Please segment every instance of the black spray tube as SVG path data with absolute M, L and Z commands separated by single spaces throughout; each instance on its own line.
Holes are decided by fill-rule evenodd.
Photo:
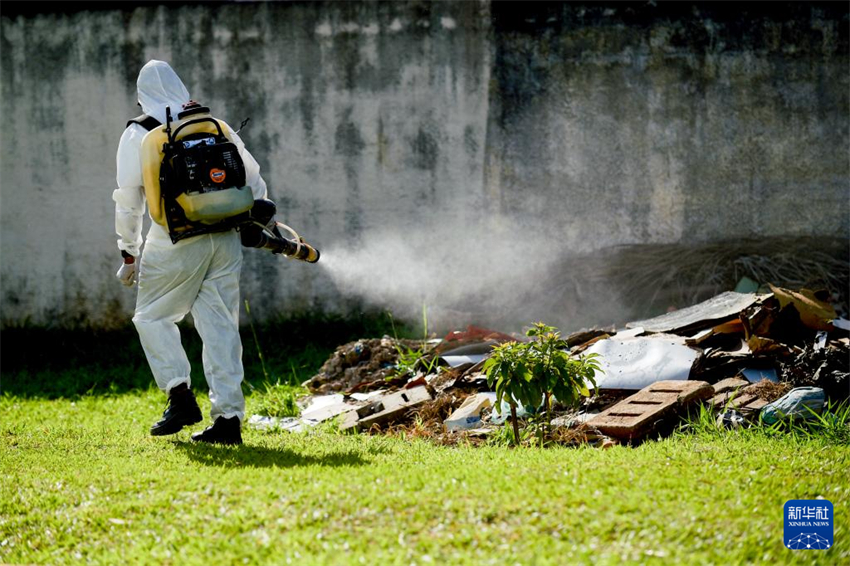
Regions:
M 274 254 L 279 254 L 310 263 L 318 262 L 320 255 L 319 251 L 305 242 L 292 230 L 293 236 L 298 239 L 290 239 L 283 237 L 275 220 L 276 206 L 274 202 L 268 199 L 256 199 L 253 207 L 245 220 L 240 226 L 242 245 L 248 247 L 267 249 Z
M 297 242 L 286 238 L 277 234 L 271 234 L 264 231 L 264 242 L 260 247 L 268 249 L 275 254 L 281 254 L 303 261 L 310 263 L 315 263 L 319 261 L 320 255 L 319 251 L 303 241 Z

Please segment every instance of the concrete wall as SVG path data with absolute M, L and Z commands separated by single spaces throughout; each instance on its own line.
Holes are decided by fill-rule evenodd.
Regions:
M 810 5 L 663 4 L 663 10 L 646 5 L 632 10 L 615 6 L 542 5 L 534 16 L 496 11 L 494 21 L 496 48 L 494 63 L 497 90 L 491 98 L 492 152 L 488 152 L 488 184 L 506 209 L 525 211 L 574 246 L 587 242 L 655 243 L 786 234 L 848 235 L 848 227 L 848 23 L 846 6 L 838 11 Z
M 615 4 L 385 3 L 241 3 L 215 6 L 175 5 L 48 14 L 4 6 L 0 31 L 1 129 L 0 174 L 0 277 L 3 325 L 27 323 L 108 326 L 126 324 L 134 298 L 112 278 L 119 262 L 113 236 L 114 152 L 126 120 L 135 115 L 135 78 L 139 68 L 152 57 L 169 61 L 194 95 L 233 125 L 250 116 L 243 138 L 259 162 L 285 220 L 322 248 L 362 242 L 379 232 L 403 235 L 412 227 L 473 224 L 534 234 L 550 258 L 622 243 L 704 242 L 719 238 L 784 235 L 847 236 L 850 171 L 848 160 L 848 20 L 846 4 L 749 6 Z M 248 251 L 242 286 L 257 315 L 269 316 L 317 306 L 345 312 L 360 300 L 327 271 Z

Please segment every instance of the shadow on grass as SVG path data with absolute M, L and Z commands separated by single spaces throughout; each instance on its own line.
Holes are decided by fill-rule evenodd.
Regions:
M 342 466 L 359 466 L 371 463 L 359 452 L 352 451 L 332 453 L 320 456 L 305 455 L 287 448 L 272 448 L 246 445 L 234 446 L 220 446 L 182 441 L 174 441 L 175 446 L 186 454 L 192 460 L 207 466 L 240 467 L 277 467 L 284 468 L 289 467 L 314 465 L 335 467 Z M 371 454 L 376 454 L 373 446 L 367 451 Z
M 49 399 L 64 398 L 75 399 L 85 395 L 117 394 L 151 387 L 153 379 L 134 327 L 129 323 L 124 327 L 112 330 L 70 329 L 23 326 L 0 328 L 1 385 L 0 392 L 20 397 Z M 256 325 L 256 335 L 247 327 L 240 330 L 244 347 L 243 361 L 247 383 L 257 386 L 266 381 L 297 385 L 313 376 L 338 345 L 365 337 L 378 337 L 395 332 L 386 313 L 372 312 L 349 318 L 327 314 L 295 315 Z M 180 326 L 183 346 L 192 364 L 191 378 L 201 391 L 206 389 L 202 368 L 202 342 L 193 328 L 185 320 Z M 397 324 L 401 338 L 412 334 L 405 326 Z M 261 362 L 258 351 L 264 354 Z

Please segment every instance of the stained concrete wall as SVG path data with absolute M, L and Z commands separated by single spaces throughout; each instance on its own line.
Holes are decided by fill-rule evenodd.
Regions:
M 848 236 L 848 21 L 846 5 L 834 4 L 754 6 L 527 3 L 266 3 L 172 5 L 119 10 L 97 9 L 55 14 L 4 7 L 0 29 L 1 132 L 0 185 L 2 324 L 125 325 L 134 298 L 111 277 L 118 265 L 113 233 L 114 151 L 127 118 L 136 114 L 134 83 L 139 68 L 151 58 L 169 60 L 194 95 L 232 125 L 252 116 L 243 136 L 259 163 L 286 220 L 321 246 L 358 242 L 378 230 L 397 231 L 435 221 L 506 223 L 542 237 L 552 257 L 620 243 L 702 242 L 723 237 L 810 234 Z M 358 301 L 323 271 L 248 252 L 242 285 L 256 312 L 268 316 L 316 306 L 345 311 Z
M 497 91 L 491 98 L 492 151 L 488 153 L 488 184 L 507 209 L 526 212 L 568 243 L 662 243 L 785 234 L 848 235 L 848 24 L 846 6 L 664 3 L 662 11 L 647 5 L 630 9 L 616 6 L 542 5 L 531 17 L 494 5 L 496 49 L 493 66 Z

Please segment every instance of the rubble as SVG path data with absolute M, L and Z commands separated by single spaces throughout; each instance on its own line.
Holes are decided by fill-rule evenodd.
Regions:
M 704 402 L 718 414 L 717 425 L 735 429 L 766 415 L 768 419 L 787 414 L 802 388 L 817 388 L 823 399 L 839 402 L 850 398 L 850 346 L 847 327 L 823 294 L 803 289 L 796 291 L 771 286 L 768 294 L 727 292 L 700 304 L 651 319 L 626 324 L 626 329 L 605 328 L 585 329 L 564 338 L 572 354 L 597 352 L 604 373 L 596 375 L 596 391 L 578 407 L 558 407 L 547 422 L 546 441 L 564 444 L 588 443 L 602 447 L 638 442 L 652 435 L 664 434 L 679 424 L 686 407 Z M 255 415 L 246 422 L 252 427 L 298 432 L 332 419 L 343 430 L 426 438 L 445 445 L 490 443 L 509 413 L 507 402 L 494 408 L 495 397 L 481 368 L 496 344 L 525 339 L 472 325 L 435 340 L 362 339 L 340 346 L 313 377 L 304 384 L 315 396 L 299 401 L 303 408 L 300 418 L 277 419 Z M 538 408 L 517 406 L 518 419 L 539 423 Z M 755 287 L 749 282 L 740 288 L 751 292 Z M 414 352 L 415 363 L 404 362 Z
M 381 383 L 394 374 L 399 357 L 399 348 L 422 349 L 422 341 L 412 340 L 398 340 L 385 336 L 379 339 L 363 339 L 340 346 L 320 369 L 319 373 L 303 384 L 314 393 L 329 393 L 341 391 L 351 391 L 365 383 L 373 384 L 376 389 Z
M 354 429 L 358 431 L 368 430 L 375 425 L 380 426 L 392 421 L 405 414 L 410 410 L 422 405 L 433 398 L 425 385 L 409 389 L 405 389 L 378 397 L 373 401 L 359 408 L 344 413 L 340 425 L 341 430 Z

